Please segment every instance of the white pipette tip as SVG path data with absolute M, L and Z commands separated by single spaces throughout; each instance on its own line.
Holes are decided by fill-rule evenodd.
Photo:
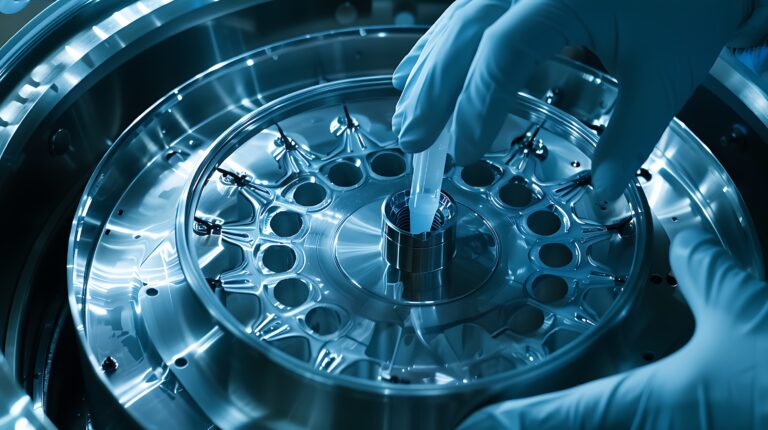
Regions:
M 449 127 L 447 124 L 436 142 L 427 150 L 413 156 L 413 176 L 409 201 L 410 225 L 411 234 L 419 234 L 430 231 L 439 204 L 446 158 L 450 141 Z
M 437 207 L 436 204 L 434 210 L 430 209 L 432 205 L 418 205 L 410 210 L 410 226 L 412 235 L 430 231 L 431 229 Z

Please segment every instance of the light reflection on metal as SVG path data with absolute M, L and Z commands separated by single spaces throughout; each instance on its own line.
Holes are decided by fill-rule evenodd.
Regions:
M 144 185 L 138 188 L 144 191 L 150 189 L 163 192 L 152 195 L 140 196 L 132 194 L 133 203 L 128 223 L 136 225 L 134 232 L 128 229 L 117 231 L 108 237 L 102 235 L 103 231 L 98 232 L 94 238 L 87 226 L 83 231 L 83 223 L 108 219 L 110 214 L 100 214 L 93 218 L 81 217 L 77 220 L 79 227 L 75 236 L 78 240 L 91 241 L 100 241 L 98 258 L 108 261 L 121 253 L 132 256 L 135 260 L 127 259 L 119 261 L 145 262 L 140 271 L 132 270 L 126 267 L 113 268 L 111 276 L 107 270 L 95 270 L 87 275 L 94 277 L 89 280 L 88 291 L 101 298 L 107 303 L 112 303 L 135 298 L 137 285 L 141 285 L 140 280 L 147 280 L 151 275 L 156 276 L 160 273 L 168 279 L 179 280 L 184 278 L 174 258 L 175 252 L 174 245 L 175 241 L 168 222 L 168 212 L 160 209 L 164 206 L 167 210 L 169 203 L 178 197 L 180 185 L 178 181 L 167 181 L 168 178 L 161 175 L 170 169 L 167 165 L 154 163 L 147 169 L 148 176 L 144 176 Z M 659 203 L 653 207 L 668 208 L 673 199 L 687 203 L 692 201 L 686 193 L 686 187 L 679 185 L 688 183 L 684 177 L 676 178 L 672 175 L 666 176 L 662 175 L 662 181 L 655 180 L 645 186 L 649 192 L 659 196 Z M 86 346 L 87 354 L 91 353 L 91 346 L 100 344 L 105 338 L 98 336 L 111 335 L 112 329 L 110 325 L 119 320 L 120 330 L 126 333 L 126 338 L 135 339 L 139 330 L 133 326 L 131 321 L 115 318 L 109 319 L 100 319 L 94 314 L 91 322 L 94 326 L 89 327 L 87 332 L 88 338 L 86 342 L 93 344 Z M 84 298 L 83 290 L 86 286 L 83 279 L 84 273 L 79 270 L 82 266 L 74 265 L 72 287 L 78 291 L 73 294 L 73 308 L 78 318 L 88 311 L 88 307 L 82 307 L 82 303 L 77 303 Z M 673 148 L 681 145 L 681 140 L 689 144 L 691 137 L 688 132 L 674 123 L 672 127 L 673 133 L 663 144 L 665 148 Z M 399 384 L 403 381 L 396 375 L 389 372 L 383 393 L 397 397 L 403 390 Z M 328 211 L 324 209 L 314 213 L 310 217 L 327 218 L 327 220 L 318 222 L 338 223 L 344 216 L 342 211 L 334 210 L 332 206 L 327 206 Z M 198 161 L 192 159 L 181 164 L 181 168 L 172 168 L 173 176 L 177 176 L 182 183 L 188 174 L 196 169 Z M 138 380 L 130 377 L 125 380 L 102 380 L 101 382 L 115 391 L 121 391 Z M 196 312 L 197 319 L 203 324 L 209 324 L 206 320 L 209 314 L 206 309 L 202 309 L 191 303 L 189 309 L 176 309 L 181 314 L 185 312 L 192 314 Z M 182 140 L 167 143 L 167 145 L 178 145 L 190 150 L 195 154 L 207 150 L 209 141 L 203 139 L 199 148 L 188 148 L 184 145 L 188 141 L 185 135 Z M 307 280 L 321 294 L 334 287 L 333 283 L 318 278 Z M 105 35 L 111 36 L 118 30 L 119 23 L 113 20 L 108 23 L 99 24 L 99 28 L 104 28 L 104 34 L 96 36 L 100 39 Z M 504 274 L 505 282 L 512 283 L 523 279 L 526 271 L 517 269 Z M 6 141 L 10 138 L 10 133 L 16 132 L 16 125 L 13 124 L 0 130 L 0 147 L 4 146 Z M 61 72 L 48 64 L 42 67 L 35 69 L 40 79 L 45 79 L 47 74 L 57 74 Z M 20 91 L 33 98 L 38 98 L 50 88 L 50 82 L 39 86 L 41 94 L 30 92 L 29 88 L 20 87 Z M 693 218 L 699 207 L 706 206 L 707 202 L 694 200 L 687 208 L 687 214 Z M 254 98 L 268 102 L 276 95 L 267 88 L 262 88 L 263 93 L 259 92 Z M 145 253 L 150 253 L 161 239 L 164 258 L 157 257 L 149 258 Z M 685 150 L 688 157 L 700 157 L 700 149 L 694 138 L 694 144 Z M 76 256 L 79 262 L 92 257 L 90 249 L 83 248 L 78 250 Z M 173 386 L 174 374 L 166 372 L 152 386 L 159 386 L 167 377 L 170 382 L 167 386 Z M 609 285 L 614 282 L 610 277 L 600 276 L 594 276 L 595 283 L 601 285 Z M 435 372 L 435 381 L 440 384 L 444 383 L 448 378 L 452 378 L 449 373 Z M 126 401 L 125 406 L 133 408 L 132 413 L 140 414 L 141 407 L 140 402 L 132 401 Z M 137 363 L 132 369 L 142 370 L 159 364 L 149 361 Z M 131 144 L 130 134 L 126 134 L 123 138 L 116 143 L 117 147 L 124 148 Z M 228 64 L 219 68 L 214 72 L 220 76 L 225 73 L 236 73 Z M 120 181 L 134 178 L 127 174 L 124 178 L 118 178 L 112 177 L 111 183 L 117 186 L 124 186 Z M 183 101 L 176 100 L 180 105 L 173 108 L 174 113 L 184 111 L 184 104 L 189 99 L 185 96 Z M 158 394 L 142 385 L 142 396 L 149 398 Z M 528 354 L 521 358 L 526 361 L 533 362 L 540 360 L 541 356 Z M 279 181 L 271 177 L 260 182 L 261 185 L 273 185 Z M 89 204 L 84 202 L 79 213 L 91 215 L 92 208 L 82 209 Z M 210 91 L 212 103 L 221 103 L 219 95 Z M 713 180 L 718 185 L 711 188 L 718 191 L 722 189 L 722 178 Z M 548 164 L 544 163 L 540 166 L 545 177 L 550 172 Z M 141 3 L 137 3 L 140 12 L 148 13 L 149 9 Z M 88 192 L 86 198 L 90 201 L 90 192 L 100 189 L 98 185 L 94 185 Z M 77 320 L 76 325 L 80 331 L 85 333 L 86 327 Z M 100 283 L 114 283 L 115 288 L 103 288 Z M 273 52 L 280 50 L 277 48 L 269 53 L 270 59 L 274 55 L 281 60 L 286 56 L 278 56 Z M 13 110 L 15 105 L 11 104 L 10 110 L 3 109 L 2 112 L 16 114 Z M 133 239 L 136 231 L 141 231 L 142 239 Z M 189 401 L 181 395 L 175 398 L 177 402 Z M 588 160 L 582 159 L 582 168 L 588 169 Z M 147 318 L 145 311 L 148 306 L 142 306 L 142 318 Z M 231 100 L 235 103 L 243 97 L 238 94 Z M 141 301 L 149 298 L 143 296 L 146 286 L 140 292 Z M 252 78 L 243 74 L 238 77 L 244 81 Z M 291 204 L 290 198 L 285 198 L 280 204 Z M 369 32 L 360 29 L 359 35 L 364 37 Z M 265 292 L 270 289 L 259 284 L 256 288 L 262 288 Z M 155 149 L 145 146 L 140 149 L 144 151 Z M 656 160 L 663 159 L 663 155 L 655 154 Z M 173 118 L 169 120 L 177 124 L 180 118 Z M 120 372 L 128 370 L 129 366 L 122 366 Z M 369 33 L 375 36 L 380 31 L 376 30 Z M 126 307 L 114 306 L 124 312 Z M 232 107 L 228 106 L 218 106 L 223 110 Z M 93 327 L 104 329 L 103 334 Z M 237 112 L 245 111 L 239 105 Z M 190 133 L 189 127 L 185 127 L 185 133 Z M 336 190 L 330 185 L 326 184 L 328 189 Z M 169 389 L 165 391 L 174 393 L 178 391 Z M 368 166 L 370 162 L 366 160 L 363 165 Z M 318 242 L 307 246 L 319 246 Z M 148 286 L 157 286 L 151 281 Z M 323 174 L 313 170 L 312 174 Z M 256 58 L 259 54 L 249 54 Z M 425 319 L 420 314 L 417 319 Z M 461 173 L 458 168 L 454 173 Z M 511 238 L 500 238 L 507 241 Z M 243 59 L 239 59 L 239 63 L 243 63 Z M 133 212 L 134 208 L 142 208 Z M 115 29 L 107 31 L 108 27 Z M 255 61 L 252 67 L 257 67 Z M 148 222 L 153 225 L 143 225 Z M 666 160 L 660 163 L 665 165 Z M 119 399 L 126 400 L 125 396 Z M 391 34 L 389 29 L 386 34 Z M 4 109 L 9 106 L 4 104 Z M 461 178 L 456 180 L 461 183 Z M 87 48 L 82 52 L 88 52 Z M 162 264 L 157 260 L 163 260 Z M 392 183 L 398 182 L 394 179 Z M 157 197 L 162 195 L 162 199 Z

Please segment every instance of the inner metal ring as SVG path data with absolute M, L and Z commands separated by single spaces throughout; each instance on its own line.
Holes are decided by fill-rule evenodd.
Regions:
M 417 305 L 433 305 L 462 297 L 481 287 L 489 278 L 498 264 L 499 242 L 486 220 L 467 206 L 456 202 L 456 235 L 450 260 L 441 257 L 438 263 L 431 261 L 422 270 L 413 270 L 410 264 L 404 263 L 405 271 L 381 258 L 382 249 L 392 239 L 388 237 L 382 238 L 381 228 L 376 228 L 376 222 L 382 223 L 382 205 L 390 196 L 383 195 L 357 210 L 340 225 L 335 242 L 335 252 L 337 264 L 345 275 L 355 286 L 393 303 Z M 440 247 L 443 242 L 438 242 L 435 247 Z M 385 234 L 395 234 L 388 230 Z
M 506 132 L 532 120 L 536 132 L 521 130 L 505 139 L 501 148 L 474 166 L 447 168 L 444 190 L 454 199 L 457 207 L 455 256 L 444 269 L 421 274 L 388 265 L 382 250 L 387 230 L 382 228 L 382 205 L 389 196 L 408 187 L 408 175 L 374 174 L 374 160 L 399 154 L 409 172 L 410 160 L 397 151 L 387 122 L 379 128 L 370 119 L 392 110 L 397 99 L 386 77 L 332 83 L 300 93 L 260 110 L 224 135 L 203 162 L 180 209 L 177 233 L 182 269 L 210 313 L 235 334 L 272 353 L 284 352 L 314 372 L 377 385 L 394 383 L 409 386 L 462 385 L 519 370 L 575 345 L 572 341 L 600 326 L 617 309 L 626 306 L 636 292 L 633 281 L 641 275 L 646 224 L 644 202 L 634 187 L 607 215 L 587 197 L 589 171 L 571 172 L 573 158 L 588 159 L 594 144 L 594 134 L 535 100 L 523 98 L 509 122 Z M 307 279 L 317 293 L 298 307 L 275 302 L 262 295 L 263 287 L 295 278 Z M 261 214 L 279 210 L 296 213 L 303 220 L 304 236 L 289 238 L 272 237 L 260 228 Z M 545 303 L 529 293 L 526 284 L 540 274 L 579 281 L 568 283 L 570 301 Z M 237 318 L 218 294 L 249 294 L 260 304 L 250 316 Z M 207 236 L 194 235 L 188 220 L 205 220 L 216 226 Z M 530 152 L 517 136 L 533 135 L 547 151 Z M 590 290 L 605 290 L 601 298 L 613 304 L 598 308 L 590 304 Z M 222 187 L 221 175 L 248 179 Z M 353 119 L 340 131 L 340 113 Z M 280 251 L 276 258 L 267 258 L 269 250 Z
M 407 187 L 411 161 L 394 146 L 373 146 L 394 140 L 388 125 L 397 95 L 386 76 L 380 80 L 387 94 L 361 89 L 359 95 L 309 99 L 296 91 L 328 81 L 389 73 L 422 33 L 423 29 L 366 28 L 314 35 L 247 53 L 226 62 L 217 56 L 212 69 L 163 97 L 115 140 L 114 129 L 94 134 L 114 142 L 84 191 L 72 229 L 69 252 L 70 303 L 88 374 L 101 396 L 89 398 L 91 419 L 100 416 L 110 423 L 118 409 L 144 426 L 219 427 L 329 427 L 449 428 L 489 402 L 555 390 L 641 364 L 649 352 L 661 357 L 677 348 L 690 327 L 687 314 L 662 279 L 669 279 L 665 237 L 690 226 L 702 226 L 719 233 L 730 251 L 748 261 L 758 260 L 752 225 L 739 196 L 725 171 L 691 131 L 675 120 L 647 163 L 641 183 L 654 213 L 653 239 L 649 236 L 648 209 L 628 191 L 627 203 L 641 214 L 624 223 L 610 217 L 607 209 L 564 204 L 559 196 L 584 189 L 587 178 L 574 177 L 590 170 L 590 151 L 597 137 L 578 122 L 601 130 L 616 99 L 614 80 L 565 59 L 544 63 L 526 92 L 549 101 L 548 90 L 558 90 L 557 107 L 579 118 L 576 122 L 543 103 L 523 99 L 483 163 L 466 168 L 447 163 L 446 180 L 456 197 L 465 191 L 479 200 L 460 198 L 495 229 L 506 224 L 516 234 L 498 233 L 499 262 L 488 282 L 459 299 L 429 305 L 396 303 L 364 290 L 344 276 L 330 250 L 337 233 L 318 226 L 340 224 L 352 212 L 337 205 L 345 195 L 350 208 L 370 202 L 368 183 L 388 184 L 380 199 Z M 510 371 L 490 361 L 472 366 L 478 378 L 436 385 L 409 368 L 384 373 L 376 360 L 354 360 L 362 345 L 384 341 L 363 354 L 384 357 L 400 331 L 403 341 L 419 340 L 410 322 L 416 321 L 427 344 L 446 355 L 455 346 L 466 364 L 493 324 L 452 324 L 450 315 L 470 316 L 488 315 L 510 327 L 490 339 L 515 338 L 520 352 L 534 352 Z M 175 231 L 177 201 L 188 189 L 188 179 L 204 180 L 212 174 L 200 207 L 222 205 L 187 222 L 198 228 L 186 236 L 208 243 L 212 259 L 205 264 L 208 280 L 186 275 L 195 262 L 181 270 Z M 251 136 L 252 158 L 217 166 L 208 150 L 225 147 L 232 135 Z M 74 139 L 85 130 L 69 122 L 83 176 L 104 150 L 102 138 Z M 36 117 L 71 92 L 45 84 L 40 99 L 9 97 L 7 103 L 34 107 Z M 68 162 L 42 171 L 60 191 L 78 188 Z M 87 92 L 70 110 L 107 117 L 85 108 L 105 89 L 84 78 L 73 90 Z M 86 54 L 82 61 L 44 78 L 47 83 L 69 82 L 72 72 L 81 77 L 94 57 Z M 18 143 L 33 135 L 45 140 L 48 130 L 31 117 L 10 135 Z M 158 53 L 188 44 L 188 35 L 140 57 L 142 70 L 150 70 Z M 643 261 L 627 272 L 633 233 L 637 252 L 649 256 L 649 277 L 643 282 Z M 158 74 L 164 84 L 143 93 L 144 101 L 156 99 L 180 74 Z M 357 325 L 357 314 L 395 316 L 385 323 Z M 627 313 L 638 290 L 667 299 L 641 302 L 637 310 Z M 16 171 L 29 173 L 47 153 L 38 151 Z M 328 292 L 355 299 L 356 308 L 331 303 Z M 173 2 L 162 7 L 164 16 L 189 8 L 187 2 Z M 141 76 L 119 67 L 111 74 L 141 83 Z M 111 37 L 100 44 L 98 56 L 115 46 Z M 411 366 L 421 365 L 429 353 L 412 355 Z M 504 302 L 501 292 L 520 294 L 518 302 Z M 378 95 L 391 101 L 383 111 L 375 108 Z M 584 263 L 590 259 L 614 262 L 609 268 Z M 230 8 L 239 2 L 210 2 L 210 6 Z M 197 28 L 203 36 L 211 33 L 210 21 Z M 89 29 L 79 36 L 99 42 Z M 439 310 L 441 325 L 435 325 L 432 310 Z M 112 70 L 113 61 L 93 71 Z M 250 134 L 242 129 L 261 120 Z M 133 27 L 144 29 L 150 15 Z M 201 161 L 213 170 L 198 172 Z M 326 270 L 313 276 L 306 267 Z

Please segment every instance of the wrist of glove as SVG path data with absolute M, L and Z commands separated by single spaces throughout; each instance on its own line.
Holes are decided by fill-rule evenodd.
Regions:
M 498 403 L 476 412 L 459 429 L 627 429 L 631 428 L 666 429 L 753 429 L 768 428 L 768 369 L 764 363 L 768 348 L 768 285 L 747 272 L 722 248 L 718 239 L 700 229 L 681 232 L 673 241 L 670 258 L 682 292 L 688 301 L 696 320 L 695 333 L 687 345 L 667 358 L 643 367 L 566 390 L 534 397 Z
M 555 55 L 565 46 L 584 46 L 596 54 L 619 83 L 620 90 L 613 116 L 595 151 L 591 166 L 596 196 L 601 200 L 613 200 L 622 193 L 653 149 L 672 119 L 704 78 L 722 50 L 729 42 L 743 37 L 760 23 L 767 0 L 521 0 L 459 0 L 450 7 L 396 69 L 393 85 L 404 91 L 393 118 L 393 128 L 405 152 L 420 152 L 431 146 L 453 114 L 451 127 L 456 163 L 469 165 L 484 155 L 498 135 L 514 97 L 530 78 L 540 63 Z
M 18 12 L 25 8 L 29 4 L 29 0 L 0 0 L 0 14 L 13 14 Z
M 756 46 L 766 42 L 768 39 L 768 0 L 755 0 L 752 12 L 740 27 L 734 37 L 729 41 L 728 46 L 732 48 L 747 48 Z

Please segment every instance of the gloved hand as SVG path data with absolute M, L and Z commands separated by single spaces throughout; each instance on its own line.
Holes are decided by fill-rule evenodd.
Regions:
M 0 0 L 0 13 L 5 14 L 13 14 L 18 12 L 25 8 L 28 4 L 30 0 Z
M 593 184 L 598 197 L 607 201 L 618 197 L 650 153 L 671 120 L 703 79 L 726 43 L 736 38 L 743 41 L 739 30 L 761 28 L 748 19 L 752 14 L 764 16 L 766 0 L 520 0 L 459 0 L 450 7 L 400 64 L 393 78 L 394 86 L 403 92 L 393 119 L 393 127 L 404 151 L 413 153 L 425 150 L 434 142 L 455 110 L 452 129 L 456 145 L 456 163 L 472 164 L 485 153 L 499 131 L 510 103 L 538 65 L 567 46 L 584 46 L 596 53 L 611 74 L 619 80 L 620 90 L 614 115 L 597 148 L 593 161 Z
M 669 357 L 636 370 L 595 381 L 563 391 L 496 404 L 479 411 L 462 424 L 461 429 L 513 428 L 518 429 L 622 429 L 637 428 L 660 429 L 753 429 L 768 428 L 768 285 L 741 269 L 715 238 L 698 229 L 680 233 L 673 241 L 671 252 L 671 264 L 682 292 L 687 299 L 696 319 L 695 333 L 687 345 Z

